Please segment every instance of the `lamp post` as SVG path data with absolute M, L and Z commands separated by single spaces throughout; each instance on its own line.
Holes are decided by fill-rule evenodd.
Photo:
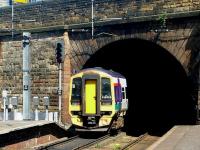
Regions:
M 12 29 L 11 28 L 12 32 L 11 30 L 12 34 L 12 40 L 14 37 L 14 1 L 12 0 L 11 1 L 12 12 L 11 17 L 12 15 L 11 22 L 11 27 Z
M 29 47 L 30 43 L 30 38 L 31 34 L 28 32 L 24 32 L 23 35 L 23 42 L 22 40 L 23 44 L 23 119 L 26 120 L 30 120 L 30 97 L 31 93 L 30 84 L 30 54 L 29 50 L 30 51 Z

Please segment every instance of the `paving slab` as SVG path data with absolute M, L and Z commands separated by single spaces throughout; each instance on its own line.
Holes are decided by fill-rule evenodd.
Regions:
M 147 149 L 148 150 L 200 150 L 200 125 L 195 125 L 193 126 L 175 126 L 156 142 Z

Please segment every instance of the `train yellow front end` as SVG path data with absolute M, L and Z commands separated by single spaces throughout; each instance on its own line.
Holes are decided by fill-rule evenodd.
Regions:
M 89 68 L 91 69 L 86 69 L 76 74 L 71 77 L 70 92 L 69 113 L 71 116 L 71 120 L 77 131 L 106 131 L 110 128 L 113 123 L 120 115 L 123 116 L 128 106 L 128 100 L 126 99 L 126 95 L 125 91 L 126 87 L 126 81 L 124 77 L 117 73 L 99 68 Z M 121 98 L 118 102 L 116 98 L 120 94 L 119 92 L 117 96 L 116 86 L 120 85 L 120 91 L 123 86 L 124 94 L 122 90 Z

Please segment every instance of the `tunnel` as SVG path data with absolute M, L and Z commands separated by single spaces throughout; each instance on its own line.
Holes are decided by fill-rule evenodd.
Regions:
M 127 39 L 113 42 L 103 47 L 90 57 L 83 67 L 83 68 L 100 67 L 118 72 L 125 76 L 127 80 L 128 90 L 129 108 L 125 118 L 125 129 L 128 134 L 139 134 L 143 132 L 147 132 L 157 134 L 161 134 L 165 132 L 175 125 L 183 125 L 194 124 L 196 119 L 195 114 L 195 103 L 192 97 L 191 90 L 192 92 L 192 85 L 184 69 L 178 60 L 164 48 L 150 41 L 138 39 Z

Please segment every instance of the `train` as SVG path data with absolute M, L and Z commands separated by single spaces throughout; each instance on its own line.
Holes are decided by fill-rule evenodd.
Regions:
M 76 131 L 82 131 L 107 132 L 118 129 L 123 127 L 124 123 L 124 118 L 128 109 L 127 86 L 127 81 L 125 77 L 119 73 L 111 70 L 107 70 L 99 67 L 90 68 L 84 69 L 77 73 L 71 76 L 70 84 L 69 105 L 69 112 L 71 119 L 72 124 L 75 128 Z

